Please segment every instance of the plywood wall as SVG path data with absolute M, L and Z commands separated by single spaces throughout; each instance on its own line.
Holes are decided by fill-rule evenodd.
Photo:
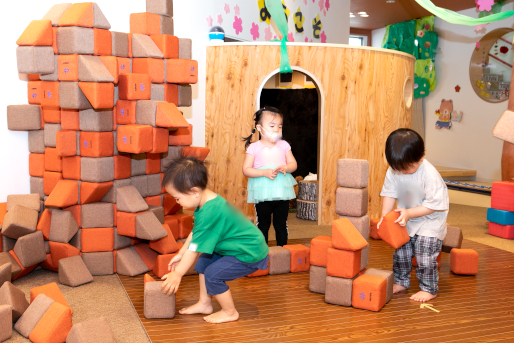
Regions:
M 379 195 L 387 168 L 384 152 L 385 140 L 390 132 L 401 127 L 412 127 L 412 107 L 407 107 L 404 100 L 404 88 L 407 78 L 414 78 L 414 59 L 405 54 L 378 49 L 366 49 L 320 44 L 288 46 L 291 65 L 311 73 L 320 81 L 324 103 L 321 123 L 323 127 L 321 159 L 321 224 L 328 224 L 337 217 L 335 213 L 336 173 L 337 160 L 341 158 L 355 158 L 370 160 L 369 213 L 370 217 L 378 217 L 381 210 L 381 201 Z M 242 165 L 245 155 L 244 144 L 240 137 L 249 135 L 253 127 L 253 115 L 260 86 L 280 64 L 280 50 L 278 45 L 260 45 L 242 44 L 213 46 L 207 47 L 206 94 L 206 146 L 212 150 L 206 161 L 210 172 L 210 187 L 250 216 L 254 215 L 254 205 L 246 203 L 246 192 L 247 178 L 242 175 Z

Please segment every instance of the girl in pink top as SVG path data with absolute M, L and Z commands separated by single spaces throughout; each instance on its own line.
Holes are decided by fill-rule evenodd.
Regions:
M 288 235 L 287 220 L 289 209 L 289 200 L 296 198 L 293 186 L 297 184 L 291 173 L 297 169 L 297 163 L 292 153 L 290 145 L 285 141 L 281 140 L 283 116 L 277 108 L 267 106 L 255 113 L 255 126 L 251 134 L 242 140 L 246 141 L 245 148 L 247 148 L 245 160 L 243 166 L 243 174 L 248 177 L 248 203 L 254 203 L 257 214 L 257 227 L 262 231 L 267 243 L 269 228 L 271 224 L 271 216 L 273 213 L 273 224 L 276 234 L 277 245 L 282 246 L 287 244 Z M 260 140 L 251 144 L 251 139 L 255 131 L 259 131 Z

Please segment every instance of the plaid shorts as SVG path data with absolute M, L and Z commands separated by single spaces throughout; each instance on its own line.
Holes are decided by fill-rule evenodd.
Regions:
M 395 283 L 407 288 L 410 286 L 410 273 L 412 269 L 412 258 L 416 257 L 417 266 L 416 271 L 416 275 L 419 281 L 420 290 L 433 294 L 437 294 L 439 277 L 438 272 L 438 266 L 437 259 L 442 247 L 442 241 L 435 237 L 428 237 L 415 235 L 410 241 L 396 250 L 393 256 L 393 270 Z

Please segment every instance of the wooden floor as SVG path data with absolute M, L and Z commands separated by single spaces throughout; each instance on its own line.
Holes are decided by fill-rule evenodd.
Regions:
M 479 275 L 475 276 L 454 276 L 449 269 L 449 254 L 443 253 L 440 271 L 439 297 L 430 302 L 440 313 L 420 308 L 420 304 L 408 299 L 410 295 L 418 291 L 418 283 L 413 270 L 411 287 L 407 292 L 399 293 L 378 313 L 324 303 L 324 295 L 310 292 L 308 288 L 309 272 L 251 278 L 242 278 L 229 283 L 240 317 L 237 322 L 216 325 L 204 323 L 201 315 L 183 316 L 178 314 L 171 320 L 146 320 L 143 315 L 143 276 L 133 277 L 119 276 L 152 342 L 245 342 L 329 342 L 350 340 L 356 342 L 483 342 L 514 341 L 514 254 L 465 239 L 462 247 L 475 249 L 480 255 Z M 370 239 L 369 267 L 391 270 L 393 249 L 384 242 Z M 186 276 L 183 280 L 177 296 L 177 310 L 195 303 L 198 298 L 198 276 Z M 290 244 L 307 243 L 308 239 L 290 240 Z M 219 310 L 219 305 L 215 302 L 215 310 Z

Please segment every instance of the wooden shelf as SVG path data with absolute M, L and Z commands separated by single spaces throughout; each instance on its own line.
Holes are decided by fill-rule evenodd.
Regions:
M 477 171 L 475 170 L 462 169 L 456 168 L 439 166 L 435 166 L 435 167 L 443 178 L 456 178 L 454 177 L 463 178 L 461 177 L 467 178 L 464 180 L 471 180 L 472 177 L 476 177 Z

